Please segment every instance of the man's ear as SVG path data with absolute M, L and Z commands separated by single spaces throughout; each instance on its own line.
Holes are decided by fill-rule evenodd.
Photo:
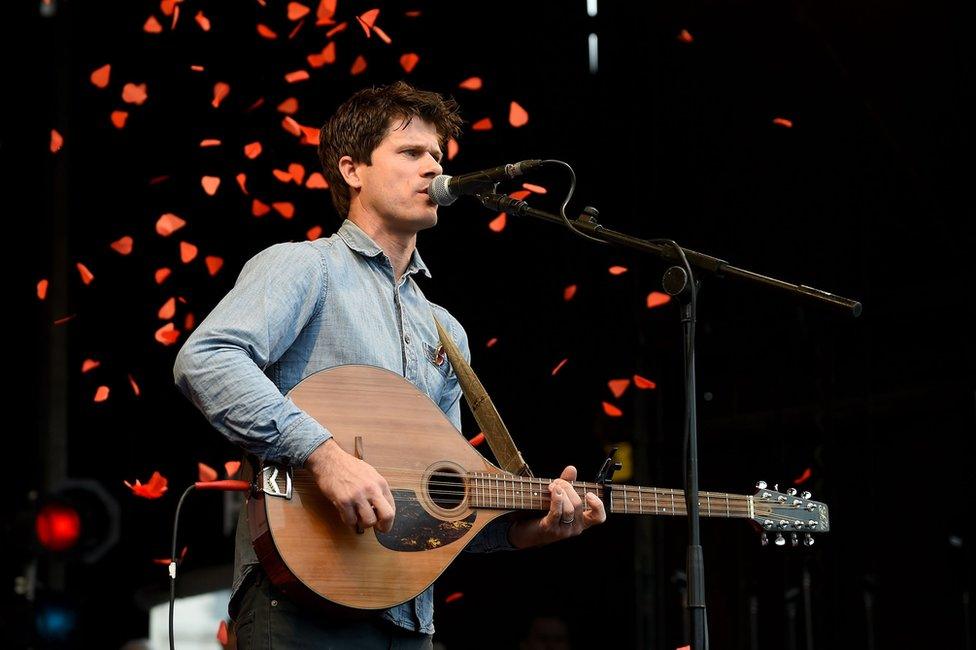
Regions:
M 360 169 L 366 164 L 362 163 L 356 163 L 351 156 L 347 155 L 340 158 L 338 162 L 338 168 L 345 181 L 351 188 L 360 189 L 362 186 L 362 180 L 359 175 Z

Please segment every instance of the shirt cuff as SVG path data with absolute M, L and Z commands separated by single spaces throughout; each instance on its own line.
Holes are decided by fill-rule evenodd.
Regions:
M 303 467 L 307 459 L 315 449 L 334 436 L 313 418 L 306 414 L 291 426 L 281 432 L 278 443 L 268 455 L 269 460 L 286 464 L 294 468 Z

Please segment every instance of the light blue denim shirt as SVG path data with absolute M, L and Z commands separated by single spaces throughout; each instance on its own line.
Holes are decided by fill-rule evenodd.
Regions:
M 431 275 L 416 249 L 400 281 L 395 281 L 393 265 L 379 246 L 348 218 L 333 236 L 310 242 L 276 244 L 258 253 L 245 264 L 235 285 L 191 334 L 176 357 L 173 376 L 178 387 L 225 437 L 265 461 L 300 467 L 314 450 L 332 434 L 284 395 L 300 381 L 318 371 L 343 364 L 368 364 L 398 372 L 431 398 L 459 430 L 461 389 L 449 362 L 435 363 L 439 339 L 433 317 L 435 313 L 469 361 L 470 349 L 465 330 L 447 310 L 428 301 L 413 278 L 417 274 Z M 433 590 L 431 586 L 415 599 L 385 611 L 384 617 L 403 628 L 433 634 Z M 258 560 L 251 545 L 243 507 L 236 539 L 234 593 Z M 466 550 L 484 552 L 513 548 L 508 541 L 509 519 L 501 517 L 484 529 Z

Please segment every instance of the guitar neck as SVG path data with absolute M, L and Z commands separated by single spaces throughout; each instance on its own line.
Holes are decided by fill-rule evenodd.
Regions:
M 516 476 L 482 473 L 467 474 L 469 503 L 471 507 L 514 510 L 550 510 L 550 494 L 547 488 L 553 479 L 520 477 Z M 609 513 L 622 514 L 683 516 L 687 514 L 684 490 L 612 484 L 608 489 L 601 484 L 581 481 L 574 481 L 569 483 L 581 498 L 588 492 L 593 492 L 603 501 Z M 734 518 L 752 519 L 755 513 L 752 496 L 715 492 L 699 491 L 699 512 L 701 517 Z

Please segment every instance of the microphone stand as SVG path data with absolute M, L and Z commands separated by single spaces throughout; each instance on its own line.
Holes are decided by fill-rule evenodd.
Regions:
M 694 278 L 692 267 L 720 277 L 727 275 L 780 289 L 846 310 L 854 317 L 860 316 L 862 306 L 860 302 L 807 286 L 790 283 L 731 266 L 726 261 L 682 247 L 670 240 L 645 240 L 605 228 L 597 222 L 598 211 L 587 206 L 578 219 L 571 221 L 567 218 L 530 207 L 525 201 L 488 191 L 474 195 L 486 208 L 517 216 L 528 216 L 552 223 L 567 226 L 581 234 L 600 241 L 653 254 L 666 261 L 679 263 L 668 268 L 663 277 L 663 288 L 680 303 L 684 343 L 685 389 L 686 393 L 685 430 L 686 467 L 685 494 L 689 533 L 687 556 L 687 598 L 686 607 L 689 611 L 691 650 L 707 650 L 708 646 L 702 548 L 700 544 L 698 482 L 697 420 L 695 362 L 695 328 L 697 317 L 697 292 L 701 282 Z

